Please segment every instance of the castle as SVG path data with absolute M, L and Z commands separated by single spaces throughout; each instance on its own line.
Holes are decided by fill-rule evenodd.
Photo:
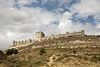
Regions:
M 9 48 L 15 48 L 19 50 L 19 52 L 26 50 L 26 52 L 29 48 L 29 50 L 34 49 L 38 49 L 42 48 L 49 49 L 59 49 L 57 48 L 62 49 L 67 49 L 67 54 L 72 54 L 74 50 L 75 52 L 76 50 L 76 54 L 79 55 L 81 55 L 90 54 L 88 55 L 93 54 L 100 54 L 100 35 L 86 35 L 84 31 L 85 30 L 82 30 L 78 32 L 67 32 L 64 34 L 53 35 L 53 34 L 49 36 L 47 36 L 43 33 L 45 32 L 39 31 L 41 32 L 36 32 L 36 38 L 35 40 L 31 39 L 19 41 L 13 41 L 13 46 Z
M 27 40 L 17 41 L 13 41 L 13 46 L 25 45 L 28 44 L 32 43 L 36 41 L 40 42 L 45 40 L 57 38 L 64 37 L 68 37 L 72 36 L 70 37 L 80 36 L 84 36 L 85 34 L 84 30 L 79 31 L 81 32 L 71 32 L 73 33 L 66 32 L 65 34 L 53 35 L 53 34 L 49 36 L 45 36 L 45 35 L 42 31 L 38 32 L 36 32 L 36 39 L 34 40 L 31 39 Z
M 85 35 L 84 30 L 79 31 L 81 32 L 71 32 L 73 33 L 66 32 L 65 34 L 53 35 L 53 34 L 49 36 L 44 36 L 46 35 L 42 32 L 36 32 L 36 35 L 37 39 L 35 40 L 40 41 L 42 41 L 50 39 L 58 38 L 63 37 L 74 36 L 72 37 L 77 36 L 84 36 Z

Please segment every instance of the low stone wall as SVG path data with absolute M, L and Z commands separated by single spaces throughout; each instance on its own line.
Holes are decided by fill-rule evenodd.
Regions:
M 13 46 L 24 45 L 32 43 L 36 42 L 34 41 L 36 40 L 28 39 L 30 40 L 25 40 L 17 41 L 13 41 Z

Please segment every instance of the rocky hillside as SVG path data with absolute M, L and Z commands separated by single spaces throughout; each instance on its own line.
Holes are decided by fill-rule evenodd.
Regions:
M 0 62 L 0 67 L 100 67 L 100 37 L 90 36 L 86 36 L 82 37 L 74 37 L 60 38 L 56 39 L 48 40 L 41 42 L 37 42 L 27 45 L 29 46 L 23 47 L 18 48 L 19 53 L 15 55 L 14 54 L 6 57 L 6 59 L 4 59 L 1 61 Z
M 7 57 L 7 59 L 6 59 L 1 62 L 0 63 L 0 67 L 100 67 L 100 54 L 98 55 L 78 55 L 75 53 L 74 52 L 71 54 L 66 53 L 67 49 L 44 49 L 45 50 L 43 53 L 43 50 L 41 55 L 41 51 L 42 49 L 35 49 L 33 50 L 28 50 L 21 52 L 16 55 L 12 55 Z

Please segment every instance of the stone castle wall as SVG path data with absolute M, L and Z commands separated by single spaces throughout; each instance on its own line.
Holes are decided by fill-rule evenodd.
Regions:
M 75 36 L 84 36 L 85 35 L 84 30 L 79 31 L 81 32 L 71 32 L 73 33 L 66 32 L 65 34 L 53 35 L 53 34 L 49 36 L 44 36 L 43 38 L 41 35 L 37 35 L 42 37 L 36 38 L 38 39 L 36 40 L 38 41 L 42 41 L 50 39 L 58 38 L 62 37 Z M 42 33 L 44 34 L 43 31 Z
M 35 41 L 31 39 L 27 40 L 23 40 L 19 41 L 13 41 L 13 46 L 21 45 L 30 44 L 28 43 L 33 43 Z
M 36 40 L 28 39 L 30 40 L 25 40 L 17 41 L 13 41 L 13 46 L 23 45 L 32 43 L 36 41 L 40 41 L 39 42 L 50 39 L 58 38 L 62 37 L 75 36 L 84 36 L 85 35 L 84 30 L 79 31 L 81 32 L 73 32 L 71 33 L 67 32 L 64 34 L 55 35 L 45 36 L 46 35 L 42 32 L 36 32 Z

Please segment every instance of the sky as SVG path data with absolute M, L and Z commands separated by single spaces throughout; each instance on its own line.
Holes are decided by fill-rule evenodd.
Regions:
M 67 32 L 67 31 L 70 32 L 76 31 L 85 30 L 85 33 L 89 35 L 100 35 L 100 0 L 0 0 L 0 49 L 5 49 L 12 45 L 12 41 L 14 40 L 18 40 L 33 39 L 35 38 L 35 32 L 39 31 L 43 31 L 44 32 L 48 35 L 53 34 L 59 34 Z

